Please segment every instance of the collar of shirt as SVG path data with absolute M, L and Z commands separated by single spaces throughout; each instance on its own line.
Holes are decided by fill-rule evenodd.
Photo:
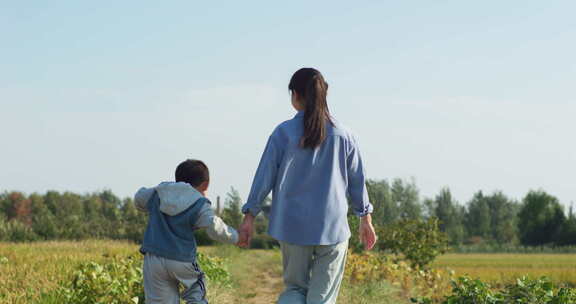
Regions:
M 303 117 L 304 115 L 304 111 L 298 111 L 294 117 L 294 118 L 299 117 Z

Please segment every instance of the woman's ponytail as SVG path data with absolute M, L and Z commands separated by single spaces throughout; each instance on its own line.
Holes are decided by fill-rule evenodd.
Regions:
M 289 90 L 296 92 L 304 104 L 304 132 L 300 143 L 303 148 L 309 148 L 313 149 L 321 145 L 327 136 L 327 123 L 332 123 L 327 103 L 327 95 L 328 85 L 319 71 L 311 68 L 304 68 L 299 70 L 293 75 L 289 85 Z

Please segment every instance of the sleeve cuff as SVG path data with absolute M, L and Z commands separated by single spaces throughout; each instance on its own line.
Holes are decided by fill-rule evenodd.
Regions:
M 254 216 L 255 217 L 261 212 L 261 208 L 249 207 L 246 204 L 242 209 L 242 213 L 244 214 L 248 214 L 248 213 Z
M 373 212 L 373 205 L 369 203 L 360 211 L 356 210 L 354 212 L 355 214 L 360 217 L 363 217 Z

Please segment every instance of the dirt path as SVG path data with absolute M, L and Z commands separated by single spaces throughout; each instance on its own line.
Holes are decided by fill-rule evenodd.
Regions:
M 237 292 L 240 294 L 236 303 L 251 304 L 268 304 L 275 303 L 277 298 L 283 287 L 282 278 L 281 264 L 279 252 L 271 251 L 256 250 L 252 251 L 246 251 L 242 253 L 242 257 L 238 261 L 243 265 L 238 265 L 237 269 L 233 275 L 239 276 Z

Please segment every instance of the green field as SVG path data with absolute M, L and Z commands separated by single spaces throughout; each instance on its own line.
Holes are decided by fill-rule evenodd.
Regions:
M 137 252 L 138 247 L 132 243 L 115 241 L 83 241 L 81 242 L 48 242 L 24 244 L 0 243 L 0 303 L 40 303 L 41 295 L 50 292 L 69 280 L 76 267 L 81 263 L 89 261 L 102 262 L 118 257 L 133 255 Z M 274 250 L 242 250 L 227 246 L 201 248 L 201 251 L 209 255 L 224 258 L 233 280 L 232 288 L 225 288 L 212 284 L 209 289 L 209 298 L 212 303 L 237 303 L 268 304 L 273 302 L 282 288 L 280 254 Z M 435 268 L 451 268 L 459 275 L 467 274 L 495 283 L 505 282 L 526 274 L 533 276 L 548 276 L 555 282 L 573 285 L 576 283 L 576 255 L 558 254 L 449 254 L 436 259 Z M 392 286 L 397 286 L 399 282 L 373 282 L 369 284 L 355 285 L 345 280 L 342 290 L 339 303 L 408 303 L 407 297 Z

